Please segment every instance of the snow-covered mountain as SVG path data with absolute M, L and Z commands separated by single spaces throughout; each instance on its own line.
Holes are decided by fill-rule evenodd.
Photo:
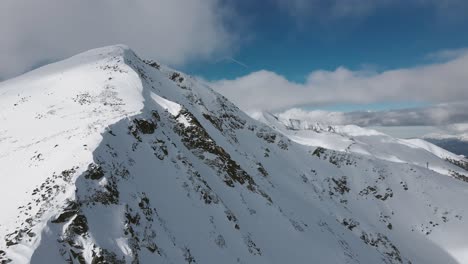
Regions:
M 436 145 L 459 155 L 464 155 L 462 156 L 468 157 L 468 134 L 464 133 L 466 134 L 456 135 L 448 135 L 432 134 L 424 136 L 423 139 Z
M 385 134 L 375 130 L 358 127 L 353 125 L 337 126 L 326 125 L 319 123 L 310 124 L 309 122 L 290 118 L 279 117 L 269 113 L 255 113 L 252 117 L 268 125 L 297 143 L 308 146 L 317 147 L 321 147 L 342 152 L 349 153 L 359 154 L 393 162 L 402 163 L 408 163 L 434 170 L 442 174 L 449 175 L 453 171 L 458 171 L 448 164 L 446 160 L 465 162 L 466 160 L 459 156 L 433 144 L 421 139 L 403 139 L 393 138 Z
M 338 127 L 305 126 L 299 121 L 280 120 L 266 113 L 259 117 L 260 121 L 252 119 L 225 98 L 191 77 L 154 62 L 144 61 L 124 46 L 113 46 L 90 51 L 39 69 L 0 84 L 0 202 L 0 262 L 5 263 L 340 263 L 468 263 L 467 162 L 458 156 L 421 140 L 398 140 L 380 133 L 352 126 Z

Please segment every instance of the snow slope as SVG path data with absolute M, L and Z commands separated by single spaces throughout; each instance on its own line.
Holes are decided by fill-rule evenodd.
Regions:
M 143 61 L 125 46 L 112 46 L 90 51 L 34 71 L 0 84 L 0 202 L 0 262 L 20 263 L 349 263 L 468 263 L 468 241 L 465 235 L 468 230 L 466 202 L 468 196 L 465 170 L 445 160 L 445 155 L 454 156 L 418 142 L 403 141 L 355 127 L 331 128 L 327 133 L 323 130 L 291 130 L 273 117 L 267 115 L 268 126 L 249 117 L 226 99 L 190 77 L 154 62 Z
M 468 157 L 468 136 L 462 137 L 463 136 L 458 137 L 454 136 L 454 137 L 449 136 L 445 137 L 440 137 L 442 136 L 434 137 L 427 136 L 423 137 L 424 140 L 443 148 L 452 152 L 459 155 L 463 155 L 464 157 Z

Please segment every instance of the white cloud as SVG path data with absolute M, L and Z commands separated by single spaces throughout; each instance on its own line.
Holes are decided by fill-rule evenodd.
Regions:
M 310 122 L 317 122 L 334 125 L 344 125 L 353 124 L 361 126 L 451 126 L 455 124 L 461 124 L 468 123 L 468 101 L 439 104 L 427 107 L 380 111 L 367 111 L 339 112 L 316 110 L 309 111 L 298 108 L 293 108 L 285 111 L 278 114 L 281 118 L 286 119 L 290 118 L 304 120 Z M 453 129 L 466 130 L 466 126 L 453 126 Z
M 437 61 L 446 61 L 456 59 L 456 58 L 465 55 L 463 54 L 468 54 L 468 48 L 462 48 L 458 49 L 448 49 L 435 52 L 431 53 L 426 56 L 427 59 Z
M 311 105 L 317 106 L 340 103 L 365 104 L 370 103 L 408 101 L 441 103 L 468 100 L 468 52 L 464 52 L 451 60 L 445 62 L 410 68 L 391 70 L 382 72 L 368 71 L 353 71 L 341 66 L 333 71 L 318 70 L 310 73 L 305 83 L 298 83 L 290 81 L 278 74 L 268 71 L 260 71 L 232 80 L 223 80 L 211 83 L 213 87 L 246 111 L 257 110 L 275 111 L 298 106 Z
M 228 52 L 236 42 L 236 35 L 226 25 L 226 19 L 233 18 L 234 14 L 227 6 L 221 4 L 222 0 L 140 0 L 124 1 L 102 0 L 72 0 L 68 1 L 58 0 L 3 0 L 0 9 L 0 77 L 8 77 L 18 74 L 42 63 L 62 58 L 89 49 L 112 44 L 124 43 L 134 49 L 141 55 L 174 65 L 181 64 L 193 59 L 206 59 L 218 54 Z
M 318 110 L 309 111 L 298 108 L 293 108 L 276 114 L 281 120 L 296 119 L 306 121 L 313 124 L 317 122 L 328 125 L 347 125 L 351 124 L 366 127 L 370 127 L 393 136 L 406 138 L 427 136 L 437 138 L 442 136 L 446 137 L 450 136 L 468 139 L 468 101 L 445 104 L 437 104 L 429 107 L 381 111 L 338 112 Z

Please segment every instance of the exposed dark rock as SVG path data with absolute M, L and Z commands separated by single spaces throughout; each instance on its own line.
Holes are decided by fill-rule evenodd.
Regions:
M 156 124 L 151 121 L 146 120 L 142 119 L 134 119 L 134 122 L 138 131 L 139 131 L 144 134 L 153 134 L 156 128 L 157 128 Z
M 85 178 L 88 179 L 97 180 L 101 179 L 104 175 L 104 172 L 101 166 L 93 163 L 89 164 L 88 168 L 84 175 Z
M 79 212 L 79 205 L 78 203 L 74 201 L 70 201 L 68 205 L 59 216 L 55 219 L 50 222 L 55 223 L 63 223 L 67 221 Z
M 350 189 L 347 185 L 347 178 L 346 176 L 342 176 L 342 177 L 337 179 L 333 178 L 332 179 L 333 183 L 337 186 L 333 187 L 335 188 L 333 189 L 341 194 L 342 194 L 346 193 L 350 191 Z
M 74 234 L 81 235 L 85 234 L 88 230 L 88 225 L 87 220 L 85 216 L 80 214 L 81 215 L 78 215 L 73 219 L 71 223 L 68 227 L 68 230 Z

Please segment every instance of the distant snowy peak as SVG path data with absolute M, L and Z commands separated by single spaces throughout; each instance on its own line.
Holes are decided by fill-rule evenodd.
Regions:
M 310 130 L 314 131 L 318 133 L 323 132 L 336 132 L 334 126 L 329 125 L 319 122 L 315 122 L 315 123 L 307 121 L 281 115 L 276 115 L 272 113 L 268 112 L 257 112 L 250 114 L 253 118 L 268 124 L 272 125 L 276 124 L 282 126 L 289 130 Z
M 313 122 L 296 118 L 293 114 L 287 112 L 277 115 L 267 112 L 256 112 L 252 117 L 269 125 L 280 131 L 283 130 L 284 134 L 295 134 L 291 137 L 298 142 L 306 142 L 302 139 L 298 139 L 297 135 L 308 131 L 318 133 L 332 134 L 339 135 L 345 138 L 353 139 L 353 137 L 372 136 L 378 136 L 384 138 L 388 141 L 397 141 L 414 144 L 437 155 L 441 158 L 460 158 L 452 154 L 454 153 L 468 158 L 468 134 L 464 133 L 456 135 L 440 134 L 429 134 L 423 137 L 423 140 L 409 139 L 396 139 L 373 129 L 360 127 L 355 125 L 328 125 L 322 122 Z M 327 140 L 323 140 L 322 146 L 342 151 L 346 150 L 338 144 L 334 146 L 327 143 Z M 308 142 L 315 135 L 310 133 Z M 319 145 L 320 141 L 313 143 Z M 315 138 L 320 137 L 316 134 Z M 331 140 L 332 136 L 327 139 Z
M 354 125 L 343 125 L 327 126 L 317 122 L 312 124 L 306 121 L 282 115 L 278 116 L 267 112 L 262 113 L 256 113 L 252 117 L 268 125 L 297 143 L 304 145 L 311 146 L 322 147 L 334 150 L 366 155 L 394 162 L 406 162 L 426 166 L 430 160 L 447 159 L 460 160 L 462 157 L 450 152 L 427 141 L 419 139 L 398 139 L 372 129 L 364 128 Z M 428 155 L 434 156 L 425 158 L 428 161 L 423 161 L 422 157 Z M 449 174 L 449 170 L 445 170 L 445 174 Z
M 333 126 L 329 125 L 325 125 L 322 123 L 317 122 L 313 123 L 312 123 L 298 119 L 290 118 L 282 118 L 278 120 L 283 123 L 286 127 L 287 129 L 294 130 L 312 130 L 316 132 L 335 132 L 335 128 Z
M 292 116 L 281 115 L 277 115 L 267 112 L 257 112 L 251 115 L 253 118 L 276 128 L 280 127 L 287 130 L 296 131 L 312 131 L 318 133 L 331 133 L 350 136 L 350 137 L 355 136 L 386 135 L 382 133 L 372 129 L 364 128 L 354 125 L 331 125 L 321 122 L 313 122 L 296 118 Z

